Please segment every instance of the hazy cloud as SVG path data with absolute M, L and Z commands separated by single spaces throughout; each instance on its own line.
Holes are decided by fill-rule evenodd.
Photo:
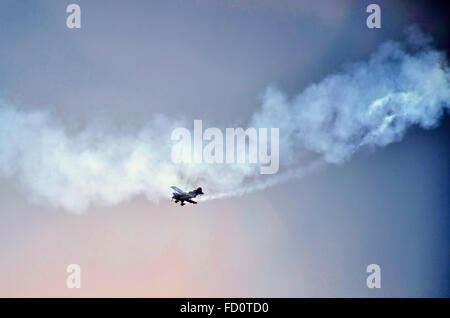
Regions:
M 341 72 L 327 76 L 319 82 L 309 86 L 291 99 L 276 87 L 269 87 L 261 97 L 262 105 L 248 124 L 249 127 L 280 127 L 280 172 L 275 175 L 259 175 L 259 165 L 239 164 L 234 165 L 214 164 L 172 164 L 170 132 L 178 126 L 192 127 L 193 118 L 182 121 L 158 115 L 149 124 L 134 131 L 118 131 L 112 127 L 98 126 L 94 120 L 82 130 L 73 131 L 64 126 L 52 115 L 43 111 L 26 112 L 5 101 L 0 101 L 0 177 L 18 181 L 30 194 L 32 200 L 73 211 L 83 211 L 92 204 L 112 205 L 141 194 L 153 201 L 169 197 L 170 185 L 185 187 L 202 186 L 210 199 L 258 190 L 292 177 L 299 176 L 325 163 L 339 164 L 346 161 L 360 148 L 366 146 L 383 146 L 401 140 L 408 128 L 413 125 L 428 129 L 436 126 L 450 102 L 449 71 L 445 55 L 431 47 L 429 39 L 416 30 L 410 32 L 409 39 L 403 43 L 386 42 L 365 61 L 345 66 Z

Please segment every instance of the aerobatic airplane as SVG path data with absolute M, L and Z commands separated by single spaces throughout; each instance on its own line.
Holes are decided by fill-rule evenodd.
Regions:
M 194 190 L 189 192 L 185 192 L 175 186 L 171 186 L 171 187 L 175 192 L 174 192 L 172 197 L 172 201 L 175 200 L 175 203 L 181 202 L 181 206 L 183 206 L 186 204 L 183 202 L 188 202 L 193 204 L 197 204 L 197 202 L 192 200 L 194 198 L 198 195 L 203 195 L 203 194 L 201 186 Z

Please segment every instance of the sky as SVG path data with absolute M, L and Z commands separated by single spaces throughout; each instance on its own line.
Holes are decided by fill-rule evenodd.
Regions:
M 147 179 L 155 179 L 165 187 L 154 187 L 154 181 L 136 191 L 120 178 L 100 179 L 93 199 L 80 210 L 76 204 L 84 199 L 67 183 L 51 183 L 54 176 L 47 172 L 42 185 L 36 171 L 49 171 L 34 150 L 49 126 L 72 136 L 88 127 L 101 142 L 125 136 L 123 146 L 145 127 L 159 128 L 154 118 L 163 118 L 164 127 L 201 118 L 210 127 L 239 127 L 254 122 L 255 114 L 264 114 L 264 94 L 268 87 L 275 87 L 288 97 L 287 110 L 296 110 L 295 98 L 314 83 L 326 88 L 323 80 L 358 61 L 366 61 L 388 40 L 404 42 L 406 28 L 416 24 L 433 39 L 432 46 L 448 55 L 448 31 L 443 8 L 416 1 L 377 1 L 382 9 L 382 29 L 368 29 L 366 8 L 372 1 L 214 1 L 77 1 L 81 8 L 82 28 L 75 30 L 66 27 L 68 1 L 49 1 L 19 2 L 6 0 L 0 4 L 0 100 L 26 115 L 37 111 L 49 114 L 48 125 L 37 125 L 37 131 L 29 130 L 29 122 L 19 127 L 0 150 L 0 154 L 7 154 L 24 140 L 16 137 L 23 134 L 28 142 L 17 162 L 33 162 L 34 170 L 26 174 L 16 173 L 14 164 L 3 164 L 0 182 L 0 297 L 448 297 L 450 284 L 449 213 L 449 121 L 448 110 L 430 127 L 408 126 L 401 138 L 384 146 L 357 148 L 347 160 L 331 162 L 298 178 L 290 178 L 242 195 L 235 195 L 181 207 L 170 202 L 171 190 L 156 178 L 161 167 L 158 160 Z M 369 290 L 366 285 L 366 266 L 373 263 L 381 266 L 382 288 Z M 81 289 L 66 288 L 68 264 L 79 264 L 81 268 Z M 194 168 L 184 178 L 176 179 L 180 188 L 198 182 Z M 53 163 L 49 169 L 57 174 L 61 160 Z M 290 174 L 289 165 L 281 165 L 280 174 Z M 226 179 L 219 169 L 212 174 L 219 180 Z M 131 193 L 114 200 L 122 188 Z M 260 180 L 271 182 L 276 176 L 259 176 Z M 313 144 L 320 139 L 313 134 L 308 142 Z M 69 172 L 78 165 L 74 160 L 68 166 Z M 116 171 L 106 170 L 108 176 L 121 175 Z M 303 167 L 294 156 L 294 167 Z M 12 123 L 2 120 L 3 129 Z

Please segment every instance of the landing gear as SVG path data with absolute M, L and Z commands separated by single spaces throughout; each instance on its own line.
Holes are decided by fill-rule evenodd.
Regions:
M 181 201 L 181 206 L 184 206 L 185 204 L 183 200 L 179 200 L 175 198 L 172 198 L 171 202 L 173 202 L 177 203 Z

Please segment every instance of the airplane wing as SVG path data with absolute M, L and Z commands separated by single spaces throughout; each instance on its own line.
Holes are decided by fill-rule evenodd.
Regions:
M 182 190 L 175 186 L 171 186 L 171 188 L 175 191 L 179 193 L 184 193 Z
M 197 202 L 189 199 L 190 200 L 185 200 L 185 201 L 193 204 L 197 204 Z

